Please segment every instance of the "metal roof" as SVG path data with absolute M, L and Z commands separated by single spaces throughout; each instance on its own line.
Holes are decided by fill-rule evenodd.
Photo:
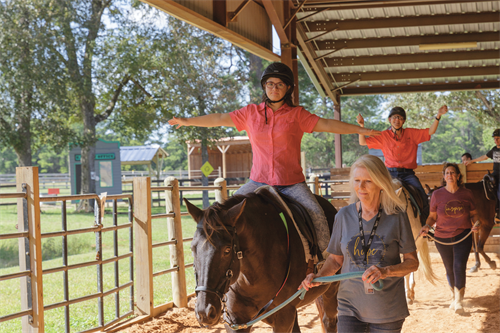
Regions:
M 307 61 L 306 66 L 310 67 L 318 78 L 322 88 L 329 96 L 338 91 L 340 95 L 358 95 L 412 92 L 487 89 L 498 89 L 500 85 L 500 34 L 500 1 L 440 1 L 436 0 L 370 1 L 344 1 L 308 0 L 297 14 L 297 36 L 300 51 L 304 54 Z M 297 6 L 305 1 L 293 0 Z
M 136 164 L 148 164 L 152 161 L 156 162 L 157 158 L 167 157 L 169 155 L 161 147 L 141 146 L 121 146 L 120 149 L 120 154 L 121 164 L 127 164 L 131 163 Z M 145 162 L 143 163 L 136 163 L 138 162 Z

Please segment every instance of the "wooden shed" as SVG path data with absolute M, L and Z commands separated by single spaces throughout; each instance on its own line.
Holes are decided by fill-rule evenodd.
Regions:
M 213 143 L 211 147 L 208 147 L 209 163 L 214 169 L 208 178 L 222 177 L 227 178 L 233 183 L 240 183 L 236 180 L 231 180 L 233 178 L 249 178 L 252 165 L 252 150 L 249 138 L 246 136 L 239 136 L 237 137 L 223 138 Z M 188 156 L 188 163 L 189 179 L 201 178 L 201 168 L 202 164 L 201 149 L 201 144 L 198 140 L 197 142 L 187 142 Z

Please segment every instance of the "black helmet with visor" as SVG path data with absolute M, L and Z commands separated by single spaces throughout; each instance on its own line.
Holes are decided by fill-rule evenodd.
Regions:
M 287 98 L 293 92 L 294 82 L 294 76 L 292 70 L 286 65 L 282 63 L 276 62 L 269 65 L 264 71 L 261 77 L 261 86 L 266 96 L 267 101 L 271 103 L 276 103 L 281 101 Z M 282 80 L 286 85 L 290 87 L 287 91 L 284 97 L 278 101 L 274 101 L 270 100 L 266 93 L 265 89 L 265 85 L 267 81 L 270 77 L 278 78 Z
M 395 107 L 393 108 L 392 108 L 389 114 L 388 118 L 392 117 L 394 115 L 400 115 L 406 122 L 406 113 L 404 109 L 400 107 Z

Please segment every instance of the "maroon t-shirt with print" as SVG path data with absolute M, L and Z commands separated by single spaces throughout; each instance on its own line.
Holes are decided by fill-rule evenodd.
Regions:
M 454 193 L 448 192 L 445 187 L 435 190 L 432 196 L 430 206 L 430 212 L 437 212 L 437 221 L 435 227 L 436 229 L 435 236 L 442 238 L 451 238 L 472 227 L 470 216 L 470 211 L 476 210 L 474 203 L 472 193 L 469 189 L 464 188 L 460 188 Z

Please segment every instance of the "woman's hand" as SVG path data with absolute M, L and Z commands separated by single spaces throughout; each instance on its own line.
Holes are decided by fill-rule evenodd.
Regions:
M 430 229 L 430 226 L 426 224 L 426 225 L 423 226 L 420 231 L 419 236 L 426 236 L 428 233 Z
M 320 285 L 322 283 L 318 282 L 312 282 L 315 277 L 316 279 L 316 275 L 313 273 L 311 273 L 306 276 L 306 277 L 302 282 L 298 289 L 299 290 L 302 288 L 306 289 L 306 291 L 309 291 L 309 289 Z
M 366 136 L 377 136 L 381 135 L 381 131 L 370 129 L 362 127 L 359 127 L 359 129 L 358 134 Z
M 178 129 L 183 126 L 188 126 L 186 118 L 179 118 L 173 117 L 173 119 L 168 120 L 169 125 L 175 126 L 176 125 L 177 125 L 176 129 Z
M 362 280 L 371 284 L 373 284 L 377 282 L 377 281 L 381 279 L 385 279 L 387 276 L 387 272 L 385 267 L 378 267 L 373 265 L 366 270 L 362 276 Z
M 471 230 L 471 231 L 476 233 L 479 232 L 480 226 L 481 224 L 479 220 L 477 220 L 475 224 L 473 226 Z
M 361 126 L 359 127 L 364 127 L 364 119 L 360 113 L 359 113 L 356 119 L 356 122 Z
M 442 106 L 438 111 L 438 115 L 436 116 L 440 118 L 443 115 L 448 112 L 448 109 L 446 105 Z

